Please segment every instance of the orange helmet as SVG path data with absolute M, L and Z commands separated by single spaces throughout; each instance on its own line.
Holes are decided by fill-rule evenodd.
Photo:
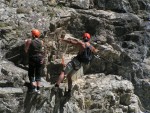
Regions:
M 41 34 L 39 30 L 37 29 L 33 29 L 31 32 L 33 37 L 39 38 Z
M 91 37 L 89 33 L 84 33 L 83 36 L 83 38 L 87 38 L 89 40 Z

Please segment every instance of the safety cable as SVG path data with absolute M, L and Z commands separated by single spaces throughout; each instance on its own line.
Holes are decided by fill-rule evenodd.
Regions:
M 20 53 L 17 54 L 11 57 L 7 58 L 5 58 L 5 59 L 10 60 L 20 55 Z M 3 55 L 2 59 L 4 59 L 4 57 Z
M 62 55 L 62 59 L 61 64 L 64 66 L 65 65 L 64 56 L 66 53 L 68 49 L 68 43 L 64 53 Z
M 6 58 L 5 59 L 10 60 L 20 55 L 21 55 L 20 51 L 19 53 L 13 56 Z M 4 59 L 4 57 L 3 55 L 2 59 Z M 43 35 L 43 32 L 42 35 L 44 36 L 47 34 Z M 19 46 L 19 48 L 20 48 L 20 47 Z
M 122 66 L 110 61 L 109 60 L 102 57 L 98 55 L 93 55 L 96 57 L 94 58 L 103 59 L 105 61 L 113 64 L 124 69 L 126 69 L 131 72 L 134 72 L 134 70 L 132 70 L 126 67 Z

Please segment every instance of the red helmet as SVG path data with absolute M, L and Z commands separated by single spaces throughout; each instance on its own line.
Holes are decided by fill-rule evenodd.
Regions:
M 39 38 L 41 34 L 39 30 L 37 29 L 33 29 L 31 32 L 33 37 Z
M 87 38 L 89 40 L 91 37 L 89 33 L 84 33 L 83 36 L 83 38 Z

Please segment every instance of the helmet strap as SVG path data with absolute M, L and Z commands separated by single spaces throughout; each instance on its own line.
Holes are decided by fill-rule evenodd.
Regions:
M 85 38 L 83 38 L 83 42 L 88 42 L 89 40 L 87 37 Z

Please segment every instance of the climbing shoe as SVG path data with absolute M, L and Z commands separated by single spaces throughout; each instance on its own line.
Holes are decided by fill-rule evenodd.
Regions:
M 40 94 L 41 93 L 40 90 L 37 90 L 37 94 Z
M 37 94 L 38 94 L 42 93 L 40 91 L 40 86 L 37 86 Z
M 31 90 L 33 91 L 31 92 L 36 93 L 37 91 L 37 89 L 35 88 Z

